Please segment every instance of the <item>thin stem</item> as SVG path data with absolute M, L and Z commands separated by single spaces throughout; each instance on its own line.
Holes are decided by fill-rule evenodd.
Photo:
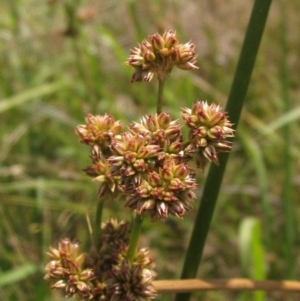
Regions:
M 163 101 L 163 95 L 165 80 L 165 76 L 163 79 L 159 79 L 158 93 L 157 106 L 157 114 L 161 113 L 162 109 Z
M 139 40 L 143 37 L 143 33 L 141 27 L 138 16 L 139 16 L 139 13 L 136 6 L 137 2 L 138 1 L 130 0 L 128 4 L 130 16 L 134 26 L 134 28 L 136 32 L 136 36 L 138 39 Z
M 136 214 L 133 220 L 132 225 L 129 242 L 129 245 L 127 253 L 127 259 L 131 262 L 133 261 L 137 246 L 139 235 L 141 231 L 143 220 L 143 216 L 139 214 Z
M 101 240 L 102 231 L 101 227 L 102 219 L 102 214 L 104 205 L 104 201 L 105 200 L 101 199 L 99 201 L 98 199 L 98 204 L 96 214 L 95 224 L 94 237 L 94 241 L 96 249 L 98 251 L 101 246 L 100 244 Z
M 8 6 L 10 6 L 11 12 L 12 30 L 14 34 L 15 39 L 16 37 L 19 38 L 20 34 L 20 17 L 18 9 L 18 6 L 15 1 L 13 1 L 7 0 Z
M 256 0 L 254 4 L 245 37 L 237 67 L 228 100 L 226 108 L 229 117 L 235 128 L 237 127 L 247 91 L 255 61 L 264 29 L 270 7 L 272 0 Z M 187 251 L 181 277 L 183 279 L 195 277 L 200 263 L 206 239 L 214 211 L 229 154 L 225 153 L 220 155 L 220 166 L 211 165 L 204 188 L 200 204 L 197 214 L 190 242 Z M 177 294 L 175 301 L 187 301 L 190 297 L 190 293 Z
M 157 292 L 164 293 L 185 292 L 208 291 L 226 290 L 235 291 L 246 291 L 244 290 L 252 291 L 256 290 L 267 291 L 298 292 L 299 294 L 300 288 L 300 281 L 289 281 L 285 280 L 277 281 L 254 281 L 249 279 L 239 278 L 234 278 L 232 279 L 204 280 L 196 279 L 174 280 L 165 280 L 153 281 L 153 285 Z
M 132 227 L 130 236 L 129 245 L 127 253 L 127 259 L 131 262 L 133 261 L 136 250 L 137 245 L 140 232 L 142 227 L 143 219 L 142 215 L 136 214 L 132 223 Z M 164 88 L 165 78 L 161 79 L 159 79 L 158 93 L 157 108 L 157 114 L 161 113 L 162 109 L 163 99 L 163 94 Z

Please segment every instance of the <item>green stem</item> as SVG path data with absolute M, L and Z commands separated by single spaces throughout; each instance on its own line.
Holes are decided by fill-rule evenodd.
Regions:
M 14 1 L 7 0 L 8 6 L 9 6 L 11 10 L 10 12 L 11 12 L 12 30 L 14 34 L 14 38 L 19 38 L 20 36 L 20 17 L 18 9 L 18 4 Z
M 131 262 L 133 261 L 137 246 L 139 235 L 141 231 L 143 220 L 143 219 L 142 215 L 136 214 L 136 215 L 132 223 L 132 227 L 130 236 L 129 245 L 127 253 L 127 259 Z M 161 113 L 162 109 L 163 99 L 163 92 L 164 88 L 165 78 L 161 79 L 159 79 L 158 96 L 157 105 L 157 114 Z
M 138 1 L 132 0 L 130 0 L 128 4 L 129 8 L 129 12 L 131 17 L 132 23 L 133 21 L 134 28 L 136 32 L 136 36 L 138 40 L 141 40 L 143 36 L 143 34 L 139 20 L 138 15 L 139 17 L 139 13 L 136 6 L 137 2 Z
M 79 1 L 66 1 L 64 4 L 64 9 L 66 16 L 67 25 L 66 32 L 69 36 L 74 37 L 78 34 L 79 30 L 78 21 L 76 17 L 76 9 L 78 5 Z
M 133 220 L 132 225 L 129 242 L 129 245 L 127 253 L 127 259 L 131 262 L 133 261 L 137 246 L 139 235 L 141 231 L 143 220 L 143 219 L 142 215 L 136 214 Z
M 101 228 L 102 218 L 102 214 L 104 205 L 104 201 L 105 200 L 101 199 L 99 201 L 98 199 L 98 204 L 96 214 L 95 224 L 94 237 L 94 242 L 96 250 L 99 250 L 101 246 L 100 242 L 101 242 L 102 229 Z
M 228 100 L 226 108 L 229 117 L 235 128 L 237 127 L 240 117 L 255 61 L 264 29 L 270 7 L 272 0 L 255 0 L 238 63 Z M 224 173 L 229 154 L 225 153 L 220 155 L 220 166 L 211 165 L 205 184 L 199 208 L 197 214 L 189 245 L 187 251 L 183 268 L 181 278 L 185 279 L 190 278 L 195 278 L 201 259 L 205 242 L 213 215 L 214 210 Z M 175 300 L 178 301 L 187 301 L 190 297 L 190 293 L 184 293 L 182 294 L 177 294 Z
M 157 104 L 157 114 L 161 113 L 162 109 L 163 99 L 163 95 L 165 80 L 165 76 L 163 79 L 159 79 L 158 95 Z

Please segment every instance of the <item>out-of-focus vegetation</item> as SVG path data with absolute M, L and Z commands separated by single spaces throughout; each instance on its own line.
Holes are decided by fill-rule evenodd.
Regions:
M 161 33 L 166 29 L 175 29 L 182 42 L 192 40 L 197 46 L 199 71 L 186 73 L 174 70 L 166 85 L 164 109 L 179 119 L 179 107 L 192 105 L 197 99 L 217 102 L 224 105 L 229 91 L 251 9 L 252 2 L 232 0 L 228 1 L 95 1 L 63 0 L 59 1 L 7 0 L 0 2 L 0 60 L 1 64 L 0 81 L 0 215 L 0 300 L 64 300 L 59 296 L 52 293 L 42 279 L 44 274 L 45 251 L 63 237 L 68 236 L 81 242 L 82 248 L 88 250 L 91 243 L 88 220 L 94 218 L 97 199 L 97 187 L 81 170 L 89 164 L 88 151 L 84 145 L 80 145 L 74 131 L 76 125 L 82 123 L 86 113 L 100 114 L 111 113 L 118 119 L 129 122 L 147 113 L 155 113 L 156 83 L 130 84 L 131 69 L 123 65 L 131 49 L 146 36 L 157 31 Z M 300 219 L 299 175 L 300 167 L 299 104 L 300 92 L 299 75 L 300 71 L 299 2 L 279 0 L 273 3 L 248 92 L 245 108 L 231 155 L 198 275 L 202 278 L 227 278 L 243 276 L 255 279 L 294 279 L 300 276 L 300 248 L 298 219 Z M 140 246 L 150 246 L 157 264 L 158 278 L 179 278 L 182 261 L 195 213 L 191 210 L 182 221 L 171 217 L 164 223 L 145 222 Z M 196 300 L 292 300 L 293 296 L 274 293 L 267 294 L 212 292 L 194 295 Z M 130 218 L 122 203 L 107 204 L 106 217 Z M 199 176 L 199 196 L 205 179 L 204 174 Z M 157 300 L 171 300 L 166 294 Z

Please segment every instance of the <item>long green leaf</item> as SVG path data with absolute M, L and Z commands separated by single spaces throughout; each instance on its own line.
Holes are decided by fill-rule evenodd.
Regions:
M 254 139 L 251 138 L 243 128 L 239 128 L 239 134 L 240 140 L 245 148 L 254 167 L 256 172 L 257 178 L 257 185 L 259 189 L 259 197 L 262 207 L 264 223 L 265 235 L 265 240 L 268 251 L 271 251 L 272 245 L 271 225 L 273 224 L 272 213 L 272 209 L 268 195 L 268 177 L 266 165 L 263 157 L 262 150 L 259 146 Z
M 14 269 L 7 272 L 4 272 L 0 273 L 0 287 L 3 286 L 15 283 L 24 279 L 35 273 L 40 270 L 40 267 L 36 265 L 30 263 L 26 263 L 26 264 L 20 266 Z
M 264 129 L 263 133 L 266 135 L 268 135 L 273 132 L 281 128 L 290 124 L 291 123 L 300 119 L 300 107 L 296 107 L 298 108 L 293 108 L 289 110 L 283 114 L 275 120 L 270 123 L 265 125 L 263 129 Z
M 30 89 L 13 96 L 12 97 L 0 100 L 0 113 L 6 112 L 7 111 L 17 106 L 19 106 L 36 99 L 36 98 L 45 96 L 51 94 L 60 90 L 67 85 L 66 84 L 65 82 L 59 81 L 60 82 L 49 83 Z
M 238 241 L 239 251 L 240 255 L 241 267 L 243 277 L 248 277 L 255 280 L 264 280 L 266 277 L 266 268 L 265 253 L 261 237 L 261 226 L 259 220 L 255 218 L 251 217 L 247 217 L 242 220 L 239 230 Z M 265 300 L 265 292 L 254 292 L 254 301 L 261 301 Z

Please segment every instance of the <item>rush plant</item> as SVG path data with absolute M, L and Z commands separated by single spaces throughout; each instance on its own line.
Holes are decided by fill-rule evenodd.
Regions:
M 197 197 L 195 190 L 197 186 L 196 179 L 196 170 L 203 172 L 209 162 L 219 166 L 219 153 L 231 151 L 231 139 L 234 135 L 234 130 L 226 112 L 218 104 L 197 100 L 191 108 L 178 108 L 181 112 L 182 122 L 176 120 L 167 112 L 163 110 L 163 95 L 165 81 L 171 74 L 174 67 L 184 70 L 197 70 L 195 46 L 191 41 L 181 45 L 174 30 L 167 30 L 161 35 L 157 33 L 151 35 L 132 50 L 125 65 L 135 68 L 131 82 L 148 82 L 154 79 L 158 81 L 157 104 L 157 114 L 147 114 L 126 126 L 121 121 L 116 119 L 108 112 L 102 115 L 87 114 L 84 124 L 76 126 L 76 133 L 80 141 L 89 147 L 91 163 L 85 170 L 86 174 L 91 177 L 98 186 L 98 208 L 94 228 L 94 236 L 89 253 L 81 253 L 78 243 L 65 238 L 60 241 L 57 248 L 51 247 L 48 254 L 50 261 L 45 265 L 46 274 L 45 278 L 53 289 L 62 290 L 68 298 L 76 295 L 81 299 L 91 300 L 140 301 L 153 299 L 156 295 L 152 282 L 155 276 L 153 259 L 146 248 L 136 249 L 144 218 L 149 218 L 155 223 L 165 220 L 170 214 L 182 219 L 188 210 L 192 209 L 193 203 Z M 102 223 L 102 213 L 105 208 L 105 203 L 121 200 L 133 216 L 131 224 L 127 221 L 118 221 L 116 216 Z M 184 136 L 182 128 L 188 127 L 188 135 Z

